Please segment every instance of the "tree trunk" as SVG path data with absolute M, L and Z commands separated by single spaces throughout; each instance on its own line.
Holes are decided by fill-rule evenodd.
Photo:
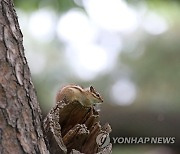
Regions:
M 35 92 L 30 73 L 24 53 L 23 42 L 22 44 L 23 37 L 20 30 L 13 4 L 11 0 L 0 0 L 0 154 L 13 154 L 13 153 L 17 154 L 26 153 L 32 154 L 37 153 L 49 153 L 44 140 L 43 135 L 41 124 L 41 113 Z

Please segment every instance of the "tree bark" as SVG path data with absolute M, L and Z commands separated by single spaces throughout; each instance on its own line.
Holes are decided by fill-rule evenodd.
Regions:
M 19 26 L 13 4 L 11 0 L 0 0 L 0 153 L 3 154 L 13 153 L 18 154 L 24 153 L 33 154 L 38 153 L 45 154 L 49 154 L 43 137 L 43 133 L 41 123 L 41 113 L 35 92 L 30 73 L 24 53 L 23 42 L 23 37 L 21 32 Z

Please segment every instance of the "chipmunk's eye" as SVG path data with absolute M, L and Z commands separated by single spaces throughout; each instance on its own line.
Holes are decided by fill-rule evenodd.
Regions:
M 98 97 L 100 97 L 100 95 L 98 94 L 95 95 Z

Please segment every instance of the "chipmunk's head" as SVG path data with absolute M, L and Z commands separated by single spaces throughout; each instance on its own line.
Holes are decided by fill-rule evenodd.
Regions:
M 89 96 L 92 100 L 94 103 L 102 103 L 103 101 L 103 100 L 99 93 L 97 92 L 96 91 L 93 86 L 90 86 L 87 90 L 89 94 Z

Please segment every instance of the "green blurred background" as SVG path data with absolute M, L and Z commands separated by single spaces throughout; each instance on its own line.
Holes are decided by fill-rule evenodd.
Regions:
M 176 137 L 175 144 L 147 145 L 113 144 L 113 154 L 176 154 L 180 153 L 180 106 L 179 102 L 180 98 L 180 30 L 180 1 L 170 0 L 75 0 L 33 0 L 29 1 L 19 0 L 14 0 L 19 21 L 24 37 L 24 42 L 25 52 L 31 71 L 40 104 L 44 115 L 46 115 L 55 102 L 55 95 L 58 89 L 64 85 L 71 83 L 82 85 L 84 87 L 93 85 L 96 89 L 103 97 L 105 102 L 101 107 L 101 116 L 102 124 L 109 121 L 113 130 L 110 137 L 167 137 Z

